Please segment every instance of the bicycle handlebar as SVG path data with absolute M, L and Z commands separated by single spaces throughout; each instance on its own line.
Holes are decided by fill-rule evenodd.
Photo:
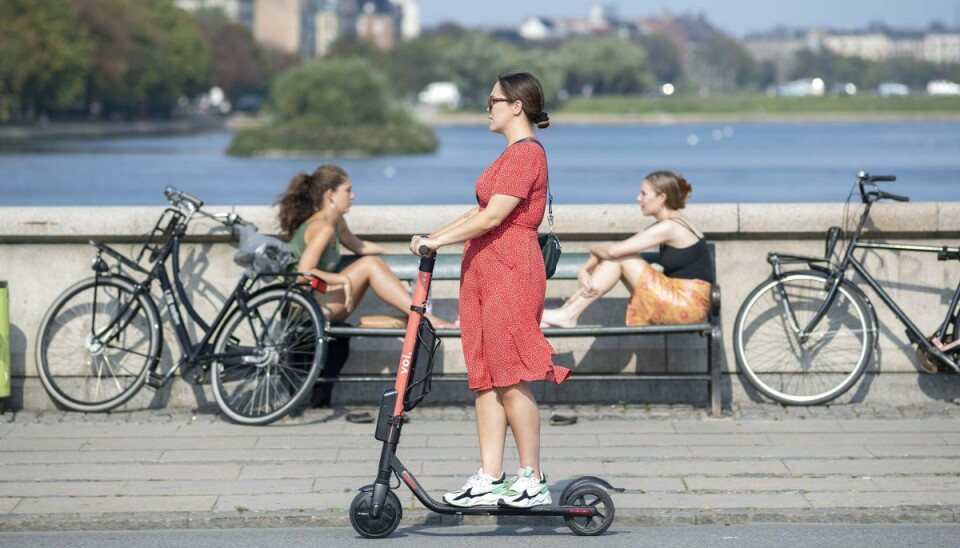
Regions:
M 909 202 L 909 197 L 900 195 L 891 194 L 883 191 L 877 190 L 876 195 L 878 199 L 890 199 L 901 202 Z
M 183 191 L 181 191 L 172 186 L 167 186 L 164 191 L 165 196 L 173 205 L 178 206 L 182 203 L 187 203 L 195 210 L 199 210 L 203 205 L 203 201 Z
M 897 177 L 894 175 L 871 175 L 862 171 L 858 173 L 858 181 L 865 184 L 871 184 L 877 182 L 893 182 L 897 180 Z
M 905 196 L 888 193 L 879 189 L 867 191 L 865 185 L 875 186 L 879 182 L 893 182 L 897 180 L 896 175 L 871 175 L 865 172 L 860 171 L 857 176 L 862 202 L 867 203 L 883 199 L 889 199 L 901 202 L 908 202 L 909 198 Z
M 252 224 L 248 221 L 247 221 L 234 212 L 209 214 L 201 211 L 201 213 L 227 226 L 244 225 Z
M 175 206 L 186 204 L 195 212 L 228 226 L 251 224 L 234 212 L 222 213 L 209 213 L 201 209 L 204 203 L 202 200 L 186 192 L 179 190 L 172 186 L 167 186 L 164 191 L 164 195 L 171 204 Z

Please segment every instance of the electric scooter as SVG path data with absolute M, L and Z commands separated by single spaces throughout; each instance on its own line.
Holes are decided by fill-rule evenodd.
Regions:
M 349 511 L 351 524 L 360 535 L 369 538 L 386 538 L 397 528 L 402 518 L 402 505 L 390 485 L 391 476 L 395 475 L 410 488 L 417 499 L 428 509 L 439 514 L 466 515 L 562 516 L 567 526 L 577 535 L 594 536 L 604 533 L 614 522 L 615 508 L 609 491 L 624 492 L 602 479 L 591 476 L 581 477 L 569 483 L 559 497 L 560 506 L 537 506 L 529 508 L 513 508 L 502 504 L 468 507 L 457 507 L 433 499 L 396 455 L 406 412 L 418 405 L 430 391 L 433 361 L 441 342 L 428 319 L 424 317 L 427 299 L 436 258 L 426 247 L 420 247 L 421 257 L 411 308 L 414 314 L 409 315 L 394 388 L 383 393 L 376 423 L 375 438 L 383 443 L 376 480 L 373 484 L 362 487 L 352 502 Z

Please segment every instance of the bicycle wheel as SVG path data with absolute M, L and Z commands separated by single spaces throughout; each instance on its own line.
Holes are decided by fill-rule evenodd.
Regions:
M 136 291 L 134 282 L 124 278 L 102 276 L 81 281 L 64 292 L 47 311 L 37 336 L 36 348 L 37 370 L 43 386 L 56 403 L 73 411 L 94 412 L 106 411 L 121 405 L 134 396 L 144 384 L 148 372 L 159 356 L 161 348 L 160 321 L 155 304 L 147 293 Z
M 846 392 L 863 374 L 873 350 L 875 317 L 872 309 L 857 288 L 842 283 L 832 305 L 812 333 L 804 341 L 798 337 L 787 312 L 788 303 L 800 328 L 807 325 L 827 295 L 827 277 L 824 273 L 803 271 L 786 274 L 780 281 L 768 280 L 752 291 L 739 310 L 734 329 L 734 350 L 741 372 L 758 391 L 783 404 L 810 405 L 827 402 Z
M 324 354 L 323 331 L 324 319 L 319 307 L 313 299 L 298 292 L 279 287 L 254 295 L 246 304 L 247 314 L 238 308 L 229 314 L 215 344 L 214 352 L 219 358 L 213 367 L 211 377 L 214 396 L 222 412 L 235 422 L 251 425 L 264 425 L 279 419 L 294 409 L 309 395 L 318 375 Z

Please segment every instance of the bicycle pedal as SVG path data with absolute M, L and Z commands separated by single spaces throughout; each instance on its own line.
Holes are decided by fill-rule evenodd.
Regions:
M 145 381 L 146 385 L 156 389 L 164 388 L 163 387 L 166 383 L 166 379 L 162 376 L 158 375 L 153 372 L 149 372 Z

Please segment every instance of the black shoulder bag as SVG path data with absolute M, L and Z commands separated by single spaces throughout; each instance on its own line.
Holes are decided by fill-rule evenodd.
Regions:
M 549 172 L 547 178 L 548 206 L 548 218 L 549 233 L 538 235 L 538 241 L 542 251 L 546 274 L 546 278 L 551 278 L 554 274 L 561 255 L 561 244 L 553 229 L 552 196 L 549 187 Z M 544 147 L 538 140 L 530 138 L 525 138 L 517 141 L 517 143 L 528 141 L 536 143 L 545 151 Z

